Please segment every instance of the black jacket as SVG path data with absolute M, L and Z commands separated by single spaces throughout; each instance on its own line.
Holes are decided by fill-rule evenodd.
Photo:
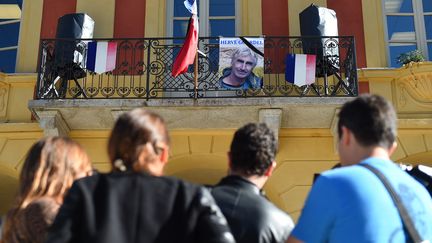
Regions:
M 100 174 L 76 181 L 70 190 L 49 232 L 47 242 L 51 243 L 70 242 L 108 243 L 161 242 L 234 242 L 225 219 L 208 191 L 202 187 L 169 177 L 157 177 L 146 174 L 126 172 L 117 172 L 106 174 Z
M 254 184 L 243 178 L 238 176 L 227 176 L 220 181 L 211 191 L 214 198 L 228 221 L 231 230 L 235 238 L 238 243 L 250 243 L 285 242 L 294 226 L 292 219 L 286 213 L 279 209 L 262 195 L 259 188 Z

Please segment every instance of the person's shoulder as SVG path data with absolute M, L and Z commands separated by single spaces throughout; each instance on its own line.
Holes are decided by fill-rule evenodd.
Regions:
M 57 213 L 59 208 L 60 208 L 60 204 L 53 199 L 54 198 L 47 197 L 44 197 L 36 199 L 30 203 L 23 209 L 23 213 L 25 214 L 27 218 L 36 218 L 34 217 L 43 218 L 49 218 L 52 220 Z
M 157 176 L 151 175 L 147 173 L 129 172 L 111 172 L 109 173 L 99 173 L 93 176 L 87 177 L 79 180 L 77 183 L 83 185 L 90 186 L 103 183 L 106 184 L 121 184 L 125 183 L 129 184 L 133 181 L 140 184 L 147 184 L 158 185 L 161 187 L 173 187 L 173 188 L 181 186 L 195 188 L 199 186 L 175 177 L 169 176 Z
M 93 183 L 96 181 L 97 181 L 102 177 L 108 175 L 108 173 L 95 173 L 95 174 L 88 176 L 80 178 L 75 180 L 74 183 L 82 184 Z
M 238 189 L 232 186 L 228 185 L 217 184 L 215 185 L 210 186 L 206 187 L 211 191 L 212 194 L 217 194 L 215 195 L 221 194 L 232 193 L 236 191 L 238 191 Z
M 29 204 L 26 208 L 31 207 L 50 208 L 59 207 L 60 205 L 56 200 L 51 197 L 46 196 L 34 200 L 30 203 Z
M 231 74 L 231 67 L 227 67 L 223 69 L 220 76 L 221 76 L 219 79 L 219 81 L 221 81 L 225 78 Z
M 261 231 L 265 231 L 272 232 L 277 238 L 282 239 L 286 239 L 291 231 L 294 227 L 294 222 L 288 213 L 287 213 L 265 198 L 261 196 L 255 196 L 257 201 L 253 201 L 249 202 L 254 205 L 254 215 L 252 216 L 256 221 L 256 227 Z M 248 220 L 247 216 L 245 219 Z
M 163 176 L 157 178 L 157 182 L 160 186 L 160 190 L 172 195 L 177 195 L 176 198 L 182 198 L 182 203 L 185 203 L 194 207 L 200 207 L 207 206 L 216 205 L 216 203 L 213 196 L 212 196 L 209 188 L 202 185 L 190 182 L 175 177 Z
M 179 187 L 187 188 L 197 190 L 198 190 L 205 187 L 204 186 L 191 182 L 175 177 L 171 176 L 163 176 L 156 178 L 159 180 L 166 183 L 178 186 Z
M 77 190 L 77 188 L 91 188 L 97 185 L 97 184 L 101 179 L 103 177 L 107 175 L 103 173 L 97 173 L 93 175 L 80 178 L 74 181 L 72 186 L 70 190 L 74 190 L 73 191 Z
M 27 222 L 27 224 L 33 228 L 38 227 L 42 227 L 35 231 L 39 232 L 43 232 L 49 225 L 51 225 L 54 219 L 58 212 L 60 205 L 56 200 L 50 197 L 42 197 L 37 199 L 36 199 L 29 204 L 26 208 L 22 210 L 22 214 L 23 220 Z
M 226 77 L 230 75 L 231 73 L 232 68 L 231 67 L 227 67 L 223 69 L 222 72 L 222 77 Z
M 248 87 L 246 88 L 258 89 L 262 88 L 263 83 L 263 79 L 260 77 L 256 75 L 252 72 L 251 72 L 247 79 L 247 82 L 244 83 L 244 86 L 246 83 Z
M 266 199 L 267 203 L 265 210 L 272 218 L 272 220 L 277 220 L 275 221 L 283 222 L 286 224 L 292 225 L 293 227 L 293 222 L 291 216 L 290 218 L 289 214 L 284 211 L 271 202 L 267 200 Z
M 145 175 L 139 175 L 142 181 L 142 183 L 151 184 L 152 184 L 154 188 L 156 186 L 162 191 L 167 191 L 165 192 L 171 191 L 172 193 L 176 193 L 173 191 L 177 191 L 177 193 L 181 193 L 194 194 L 199 193 L 200 189 L 205 188 L 201 185 L 190 182 L 187 181 L 176 177 L 170 176 L 155 176 L 149 175 L 143 174 Z
M 268 223 L 274 221 L 280 222 L 282 224 L 286 224 L 291 225 L 292 221 L 291 217 L 285 212 L 274 204 L 269 200 L 262 194 L 254 191 L 250 188 L 240 188 L 227 185 L 220 186 L 215 186 L 216 194 L 212 194 L 216 199 L 219 193 L 223 195 L 229 194 L 237 198 L 237 202 L 240 207 L 250 208 L 249 209 L 253 208 L 254 214 L 258 219 Z
M 322 173 L 317 177 L 312 186 L 309 196 L 311 198 L 314 200 L 320 200 L 333 201 L 338 200 L 342 194 L 354 193 L 358 188 L 362 188 L 363 184 L 367 184 L 372 175 L 369 175 L 367 170 L 355 165 L 350 166 L 342 167 L 326 171 Z
M 357 165 L 352 165 L 350 166 L 341 167 L 325 171 L 319 176 L 321 177 L 329 179 L 343 179 L 348 178 L 346 179 L 352 178 L 357 175 L 361 175 L 366 173 L 365 169 Z

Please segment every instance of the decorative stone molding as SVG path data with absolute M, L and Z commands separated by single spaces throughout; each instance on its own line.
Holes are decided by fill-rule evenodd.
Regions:
M 403 89 L 413 98 L 418 101 L 424 103 L 432 103 L 432 71 L 431 73 L 417 74 L 413 74 L 400 79 L 401 83 L 400 84 Z
M 39 112 L 58 110 L 71 130 L 92 130 L 111 129 L 118 115 L 138 107 L 142 107 L 161 115 L 165 120 L 170 130 L 175 129 L 236 129 L 247 123 L 260 121 L 259 114 L 261 110 L 281 110 L 281 118 L 276 118 L 281 124 L 276 128 L 323 128 L 329 129 L 334 109 L 353 98 L 351 97 L 275 97 L 271 98 L 259 97 L 255 98 L 234 98 L 191 100 L 187 99 L 160 99 L 145 101 L 138 99 L 98 99 L 30 100 L 27 106 L 37 118 Z M 263 120 L 265 111 L 261 116 Z
M 259 112 L 259 122 L 261 122 L 265 123 L 274 131 L 276 139 L 278 139 L 279 135 L 279 131 L 281 127 L 282 113 L 282 109 L 274 108 L 272 109 L 260 109 Z
M 8 97 L 9 95 L 10 85 L 4 82 L 1 82 L 0 80 L 0 118 L 2 118 L 6 117 L 7 113 Z
M 62 117 L 59 111 L 41 111 L 37 113 L 39 114 L 38 115 L 40 127 L 44 130 L 44 135 L 47 136 L 68 136 L 70 130 L 64 119 Z
M 405 93 L 412 97 L 415 100 L 423 104 L 432 104 L 432 67 L 431 63 L 412 63 L 400 68 L 400 75 L 395 79 L 401 89 L 401 93 L 399 99 L 400 104 L 404 106 L 406 104 L 406 100 Z

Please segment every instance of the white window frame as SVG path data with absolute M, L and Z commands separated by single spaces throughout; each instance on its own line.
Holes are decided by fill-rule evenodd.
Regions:
M 401 12 L 393 13 L 386 13 L 385 4 L 385 0 L 382 0 L 383 18 L 386 42 L 387 58 L 387 66 L 391 67 L 391 63 L 390 44 L 393 43 L 413 43 L 417 45 L 417 49 L 421 51 L 425 57 L 426 60 L 429 60 L 429 57 L 432 56 L 432 53 L 428 53 L 428 45 L 427 47 L 428 42 L 426 38 L 426 28 L 424 20 L 424 15 L 432 15 L 432 12 L 423 12 L 423 5 L 422 0 L 411 0 L 412 2 L 413 13 L 399 13 Z M 414 22 L 415 40 L 410 41 L 408 40 L 395 40 L 391 41 L 389 38 L 388 33 L 387 16 L 413 16 Z
M 241 26 L 241 12 L 240 8 L 242 0 L 234 0 L 235 4 L 235 16 L 217 16 L 209 17 L 209 12 L 210 0 L 200 0 L 198 15 L 199 19 L 199 37 L 210 37 L 208 32 L 209 30 L 210 19 L 235 19 L 235 35 L 239 35 Z M 174 18 L 174 0 L 166 0 L 166 8 L 167 12 L 166 17 L 166 36 L 173 37 L 173 20 L 188 20 L 190 17 L 178 17 Z

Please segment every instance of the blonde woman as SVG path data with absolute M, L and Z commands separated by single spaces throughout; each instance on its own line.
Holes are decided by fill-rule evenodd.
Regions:
M 20 174 L 18 191 L 13 208 L 9 211 L 4 222 L 2 242 L 7 243 L 23 243 L 30 242 L 37 243 L 45 241 L 47 228 L 51 225 L 63 201 L 63 197 L 70 187 L 74 180 L 91 174 L 92 170 L 88 155 L 82 147 L 77 143 L 68 138 L 62 137 L 46 137 L 35 143 L 30 149 L 26 158 Z

